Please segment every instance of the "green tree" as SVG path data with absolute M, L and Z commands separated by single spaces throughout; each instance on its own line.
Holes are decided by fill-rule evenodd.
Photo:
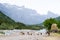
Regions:
M 57 24 L 58 28 L 60 28 L 60 19 L 58 22 L 58 26 Z
M 16 22 L 15 27 L 15 29 L 25 29 L 26 27 L 26 25 L 22 23 L 18 22 Z
M 51 29 L 51 25 L 54 23 L 58 24 L 57 23 L 57 22 L 58 21 L 53 18 L 49 18 L 51 19 L 46 19 L 43 23 L 45 27 L 49 30 Z

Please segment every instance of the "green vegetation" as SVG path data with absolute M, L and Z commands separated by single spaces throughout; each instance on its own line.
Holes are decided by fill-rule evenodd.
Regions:
M 59 20 L 56 18 L 49 18 L 51 19 L 46 19 L 43 23 L 45 27 L 49 30 L 51 29 L 51 25 L 53 24 L 57 24 L 59 29 L 60 27 L 60 20 Z
M 58 22 L 58 27 L 60 30 L 60 16 L 56 18 L 55 18 Z
M 13 29 L 13 24 L 16 22 L 10 18 L 9 17 L 5 15 L 0 11 L 0 29 Z
M 53 18 L 49 18 L 51 19 L 46 19 L 43 23 L 45 27 L 49 30 L 51 29 L 51 25 L 54 23 L 58 24 L 57 23 L 57 21 Z
M 38 25 L 27 25 L 28 29 L 37 30 L 39 30 L 43 28 L 43 26 L 36 24 Z

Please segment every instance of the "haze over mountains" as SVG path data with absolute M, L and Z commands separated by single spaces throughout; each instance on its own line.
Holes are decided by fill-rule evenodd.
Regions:
M 37 24 L 42 23 L 45 19 L 53 17 L 54 19 L 54 17 L 58 17 L 58 15 L 53 13 L 54 12 L 48 11 L 47 13 L 49 14 L 45 15 L 41 15 L 39 14 L 34 10 L 27 8 L 23 7 L 25 6 L 20 7 L 15 5 L 12 5 L 5 3 L 4 4 L 0 3 L 0 11 L 1 11 L 6 15 L 13 19 L 14 20 L 18 22 L 21 22 L 27 24 Z

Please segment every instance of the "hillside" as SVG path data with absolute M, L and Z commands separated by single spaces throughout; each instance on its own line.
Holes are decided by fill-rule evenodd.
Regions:
M 0 29 L 13 29 L 13 24 L 16 22 L 10 18 L 2 12 L 0 10 Z
M 4 14 L 0 11 L 0 23 L 6 22 L 5 23 L 7 22 L 10 23 L 16 22 Z
M 60 16 L 55 18 L 57 19 L 56 20 L 60 21 Z

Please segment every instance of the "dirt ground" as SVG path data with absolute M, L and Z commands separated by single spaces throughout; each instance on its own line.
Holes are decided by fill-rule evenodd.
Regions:
M 0 36 L 0 40 L 60 40 L 60 37 L 56 36 L 49 36 L 37 35 L 12 35 L 6 36 L 2 35 L 4 36 Z

